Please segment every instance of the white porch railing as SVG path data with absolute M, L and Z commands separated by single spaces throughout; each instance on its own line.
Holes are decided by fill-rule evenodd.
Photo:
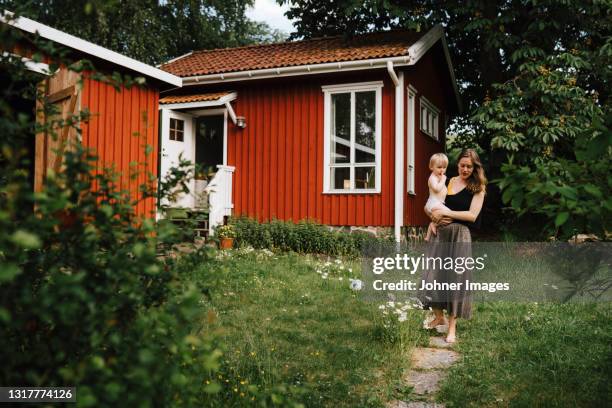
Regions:
M 208 194 L 209 200 L 209 226 L 211 234 L 213 236 L 215 227 L 223 223 L 224 216 L 230 216 L 233 208 L 232 197 L 232 190 L 233 174 L 235 167 L 231 166 L 217 165 L 218 171 L 206 186 L 205 190 Z

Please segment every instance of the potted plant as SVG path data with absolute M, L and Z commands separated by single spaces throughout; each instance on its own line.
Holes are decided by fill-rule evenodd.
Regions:
M 220 249 L 231 249 L 233 246 L 233 242 L 236 235 L 235 228 L 231 225 L 223 225 L 216 228 L 215 232 L 219 239 L 220 245 Z

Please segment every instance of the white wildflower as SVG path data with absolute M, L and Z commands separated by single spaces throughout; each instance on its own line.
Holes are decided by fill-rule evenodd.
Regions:
M 355 291 L 359 291 L 363 289 L 363 283 L 361 280 L 355 279 L 351 279 L 350 288 Z

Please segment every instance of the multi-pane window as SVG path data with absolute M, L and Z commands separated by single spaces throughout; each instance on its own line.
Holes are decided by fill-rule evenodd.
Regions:
M 171 118 L 170 119 L 170 133 L 169 138 L 174 141 L 183 142 L 184 140 L 184 121 L 179 119 Z
M 371 83 L 369 84 L 354 84 L 339 86 L 323 87 L 325 94 L 325 192 L 376 192 L 380 190 L 380 179 L 381 111 L 381 91 L 382 83 Z
M 436 140 L 440 139 L 439 138 L 438 132 L 439 126 L 439 121 L 440 111 L 432 104 L 428 100 L 421 96 L 420 101 L 420 130 L 430 136 Z

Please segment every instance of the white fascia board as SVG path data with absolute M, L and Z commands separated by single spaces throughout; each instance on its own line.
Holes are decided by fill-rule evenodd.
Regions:
M 2 22 L 29 33 L 37 34 L 46 39 L 93 56 L 132 70 L 144 75 L 178 87 L 182 86 L 182 79 L 179 77 L 118 53 L 79 38 L 35 21 L 24 17 L 19 17 L 13 20 L 13 13 L 5 11 L 0 14 L 0 22 Z
M 214 107 L 223 106 L 237 98 L 237 93 L 233 92 L 220 98 L 216 100 L 210 101 L 203 101 L 191 102 L 168 104 L 160 104 L 159 109 L 174 109 L 172 110 L 181 109 L 204 108 L 209 107 Z
M 444 28 L 440 25 L 436 25 L 414 44 L 409 49 L 410 61 L 410 65 L 415 65 L 438 40 L 441 40 L 445 56 L 446 61 L 449 71 L 459 113 L 462 111 L 462 105 L 461 100 L 451 59 L 444 33 Z
M 393 62 L 394 66 L 404 66 L 411 65 L 409 55 L 404 56 L 363 60 L 327 63 L 275 68 L 257 70 L 223 73 L 187 77 L 183 78 L 183 86 L 193 85 L 214 84 L 228 82 L 284 77 L 340 72 L 371 69 L 386 69 L 388 60 Z
M 16 54 L 7 52 L 6 51 L 2 53 L 3 57 L 9 57 L 18 58 L 25 65 L 26 69 L 30 70 L 30 71 L 45 75 L 51 75 L 52 73 L 48 64 L 41 62 L 36 62 L 30 58 L 20 56 Z

